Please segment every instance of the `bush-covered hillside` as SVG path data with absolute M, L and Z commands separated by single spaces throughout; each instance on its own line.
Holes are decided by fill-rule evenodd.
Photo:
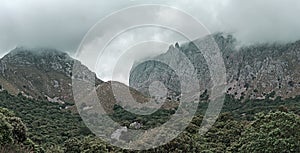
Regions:
M 300 119 L 299 115 L 300 111 L 299 96 L 284 100 L 270 97 L 264 100 L 237 100 L 230 96 L 226 96 L 224 106 L 222 112 L 217 121 L 209 131 L 203 137 L 197 133 L 202 121 L 203 115 L 209 101 L 205 98 L 199 106 L 197 113 L 190 124 L 183 133 L 169 143 L 154 149 L 140 152 L 300 152 Z M 68 110 L 66 106 L 71 104 L 61 104 L 29 99 L 22 96 L 13 96 L 4 91 L 0 93 L 0 128 L 0 143 L 1 147 L 0 152 L 27 152 L 31 151 L 40 152 L 68 152 L 72 153 L 81 152 L 90 153 L 101 152 L 139 152 L 137 151 L 124 150 L 112 146 L 95 137 L 84 124 L 79 115 Z M 168 120 L 169 116 L 173 114 L 174 110 L 165 110 L 161 109 L 151 116 L 139 116 L 131 114 L 120 107 L 116 105 L 114 108 L 114 113 L 110 116 L 116 121 L 126 126 L 135 121 L 143 122 L 142 128 L 146 129 L 158 126 Z

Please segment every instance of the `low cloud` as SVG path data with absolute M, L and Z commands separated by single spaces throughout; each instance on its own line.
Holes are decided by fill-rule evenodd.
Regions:
M 251 44 L 259 42 L 288 42 L 300 39 L 300 21 L 298 18 L 300 7 L 300 1 L 296 0 L 288 0 L 284 1 L 278 0 L 253 0 L 249 1 L 233 0 L 164 0 L 130 0 L 118 0 L 106 1 L 92 0 L 88 1 L 76 0 L 46 0 L 42 1 L 38 0 L 30 0 L 26 1 L 20 0 L 2 0 L 0 7 L 0 55 L 5 53 L 16 46 L 39 47 L 50 47 L 59 49 L 74 54 L 82 39 L 88 30 L 99 20 L 113 12 L 126 7 L 141 4 L 161 4 L 177 8 L 188 13 L 200 21 L 211 33 L 218 32 L 223 32 L 232 33 L 238 40 L 244 44 Z M 157 29 L 145 29 L 143 30 L 135 30 L 129 31 L 114 41 L 108 49 L 108 52 L 102 56 L 104 63 L 96 68 L 90 68 L 96 71 L 99 77 L 107 81 L 112 75 L 114 66 L 119 59 L 117 51 L 127 49 L 137 41 L 148 40 L 166 41 L 172 43 L 181 40 L 172 33 Z M 164 52 L 167 48 L 162 48 L 162 50 L 156 51 L 150 50 L 138 56 L 125 56 L 131 61 Z M 171 14 L 160 14 L 164 19 L 175 18 Z M 82 61 L 84 64 L 90 61 Z M 118 75 L 124 80 L 124 76 Z M 128 60 L 123 63 L 130 63 Z

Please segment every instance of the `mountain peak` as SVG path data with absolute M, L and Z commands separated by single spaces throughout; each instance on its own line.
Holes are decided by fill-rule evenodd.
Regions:
M 47 48 L 31 48 L 21 47 L 17 47 L 14 49 L 6 55 L 1 59 L 2 63 L 6 65 L 11 65 L 12 68 L 28 66 L 35 67 L 38 69 L 46 72 L 55 70 L 56 71 L 62 72 L 68 76 L 72 75 L 71 74 L 71 65 L 73 64 L 74 60 L 66 53 L 55 49 Z
M 62 51 L 56 49 L 50 48 L 33 48 L 21 47 L 17 47 L 11 51 L 6 55 L 5 54 L 4 58 L 7 57 L 24 56 L 33 56 L 44 57 L 59 56 L 63 57 L 70 58 L 68 54 Z
M 48 97 L 65 101 L 72 101 L 71 82 L 72 70 L 75 60 L 70 57 L 67 53 L 55 49 L 47 48 L 35 48 L 17 47 L 3 57 L 0 61 L 0 83 L 7 90 L 11 93 L 15 94 L 22 93 L 30 96 L 35 98 L 42 97 Z

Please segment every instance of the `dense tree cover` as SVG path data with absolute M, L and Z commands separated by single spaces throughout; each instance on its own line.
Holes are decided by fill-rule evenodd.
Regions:
M 59 144 L 63 144 L 66 140 L 73 137 L 78 137 L 90 135 L 90 131 L 86 127 L 78 114 L 75 114 L 68 110 L 64 109 L 65 105 L 43 101 L 34 100 L 26 98 L 22 96 L 13 96 L 4 91 L 5 92 L 0 92 L 0 107 L 6 108 L 15 112 L 17 116 L 21 118 L 26 125 L 28 129 L 28 137 L 34 142 L 46 148 Z M 16 118 L 13 122 L 19 122 Z M 18 136 L 18 139 L 23 139 L 23 138 Z
M 111 118 L 122 125 L 129 127 L 130 123 L 131 123 L 134 121 L 136 121 L 142 124 L 143 125 L 142 127 L 143 129 L 147 129 L 155 127 L 160 125 L 164 123 L 169 120 L 171 115 L 175 113 L 175 110 L 171 110 L 159 109 L 152 114 L 150 115 L 138 115 L 127 111 L 120 106 L 119 105 L 115 105 L 114 109 L 114 113 L 110 115 Z
M 267 113 L 267 112 L 276 110 L 280 109 L 282 111 L 288 111 L 300 115 L 300 96 L 297 96 L 293 98 L 290 98 L 282 100 L 281 97 L 278 97 L 273 100 L 269 98 L 264 99 L 260 100 L 250 100 L 252 99 L 240 100 L 235 99 L 230 95 L 226 95 L 223 108 L 222 107 L 222 112 L 229 112 L 233 115 L 235 119 L 240 120 L 249 120 L 251 121 L 255 119 L 254 116 L 258 113 L 263 112 Z
M 264 152 L 299 152 L 300 146 L 299 147 L 300 141 L 299 135 L 300 131 L 300 117 L 293 113 L 289 113 L 278 111 L 274 112 L 256 114 L 254 121 L 243 121 L 235 120 L 231 114 L 227 113 L 222 114 L 210 130 L 203 136 L 199 135 L 198 131 L 202 117 L 195 117 L 187 129 L 176 138 L 170 142 L 157 148 L 144 151 L 136 151 L 124 150 L 110 146 L 103 142 L 102 141 L 101 150 L 93 152 L 128 152 L 132 153 L 139 152 L 158 153 L 171 152 L 194 152 L 196 153 L 201 152 L 205 153 L 210 152 L 255 152 L 259 153 Z M 77 139 L 68 141 L 66 148 L 71 147 L 70 150 L 77 150 L 77 152 L 85 152 L 87 147 L 88 148 L 94 145 L 99 145 L 96 143 L 91 141 L 79 140 Z
M 72 153 L 84 152 L 85 153 L 91 153 L 89 152 L 95 153 L 100 152 L 98 153 L 108 152 L 108 148 L 110 148 L 107 144 L 98 138 L 90 136 L 88 136 L 82 139 L 81 140 L 76 138 L 72 138 L 66 141 L 64 147 L 65 145 L 65 152 Z
M 5 147 L 5 144 L 26 143 L 33 145 L 39 144 L 44 148 L 35 151 L 38 152 L 69 152 L 78 153 L 83 152 L 87 153 L 108 152 L 194 152 L 299 152 L 300 145 L 300 121 L 299 117 L 300 107 L 300 96 L 284 100 L 277 98 L 274 101 L 269 98 L 264 100 L 238 100 L 234 99 L 230 96 L 226 96 L 224 106 L 222 112 L 217 121 L 209 131 L 203 135 L 199 135 L 198 131 L 203 119 L 203 115 L 209 102 L 207 96 L 203 97 L 196 114 L 189 126 L 176 138 L 167 144 L 154 149 L 143 151 L 137 151 L 125 150 L 109 145 L 93 135 L 90 132 L 85 126 L 79 115 L 68 110 L 63 109 L 66 105 L 42 101 L 38 101 L 19 96 L 13 96 L 4 91 L 0 93 L 0 107 L 4 107 L 14 111 L 15 115 L 12 112 L 5 109 L 0 109 L 0 134 L 0 145 L 7 150 L 1 152 L 8 152 L 10 147 Z M 148 116 L 142 116 L 134 115 L 124 110 L 119 106 L 114 106 L 115 113 L 110 115 L 114 120 L 126 126 L 135 121 L 143 123 L 142 129 L 149 129 L 160 125 L 168 120 L 170 115 L 174 114 L 174 110 L 165 110 L 161 109 L 152 115 Z
M 267 114 L 260 113 L 256 116 L 256 120 L 250 124 L 246 131 L 244 132 L 236 143 L 236 145 L 234 144 L 232 150 L 240 152 L 264 152 L 268 153 L 275 152 L 300 152 L 300 116 L 291 113 L 281 112 L 272 112 Z
M 25 152 L 34 151 L 38 152 L 42 149 L 37 145 L 35 144 L 27 137 L 27 129 L 25 125 L 19 117 L 16 117 L 14 113 L 5 108 L 0 108 L 0 152 Z

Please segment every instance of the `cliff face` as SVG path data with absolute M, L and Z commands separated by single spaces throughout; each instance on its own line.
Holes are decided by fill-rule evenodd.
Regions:
M 202 54 L 201 49 L 210 49 L 206 40 L 214 39 L 218 46 L 222 54 L 226 69 L 226 78 L 227 93 L 233 95 L 237 98 L 250 98 L 255 99 L 264 98 L 275 93 L 274 97 L 279 96 L 286 98 L 295 96 L 300 94 L 300 41 L 286 44 L 263 44 L 240 47 L 237 47 L 235 39 L 230 35 L 226 35 L 219 33 L 181 45 L 176 44 L 174 48 L 172 45 L 166 53 L 154 58 L 157 59 L 166 59 L 170 61 L 177 62 L 178 69 L 185 69 L 180 58 L 176 57 L 171 53 L 177 49 L 186 55 L 194 66 L 200 83 L 200 88 L 203 90 L 211 88 L 211 79 L 207 63 Z M 170 97 L 174 98 L 180 94 L 180 81 L 174 70 L 166 65 L 153 60 L 141 62 L 132 69 L 130 76 L 130 86 L 135 88 L 143 93 L 148 94 L 148 88 L 152 81 L 162 81 L 169 90 Z M 200 47 L 200 51 L 196 46 L 195 44 Z

